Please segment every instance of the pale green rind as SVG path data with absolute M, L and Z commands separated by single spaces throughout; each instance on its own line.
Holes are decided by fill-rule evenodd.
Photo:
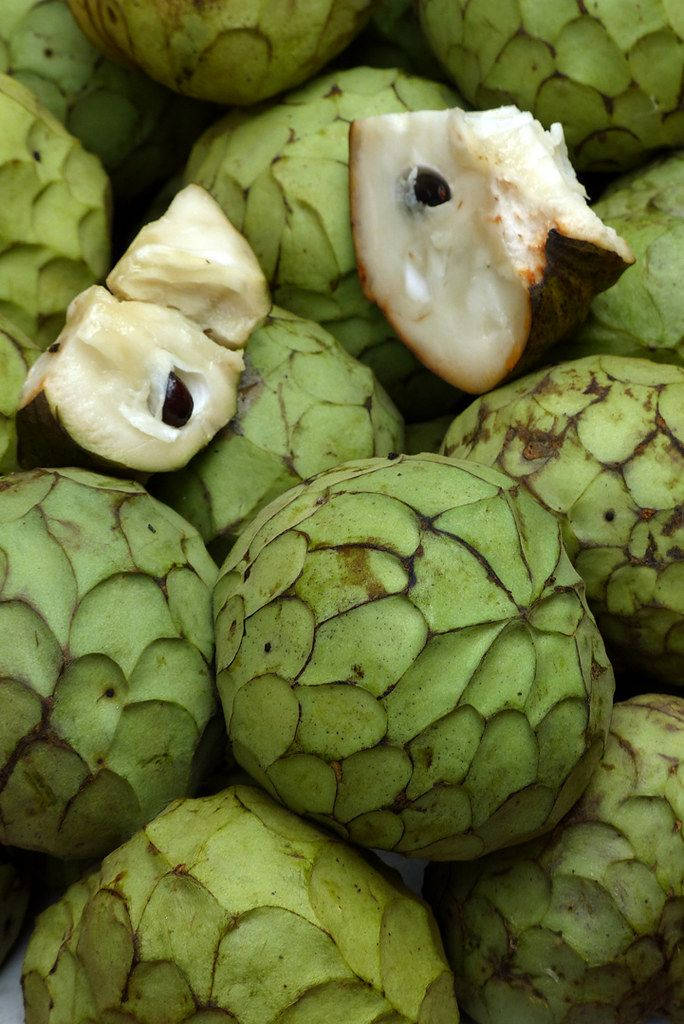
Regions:
M 326 326 L 352 355 L 369 365 L 407 419 L 425 419 L 454 409 L 460 394 L 421 366 L 407 348 L 400 344 L 377 308 L 363 295 L 357 273 L 349 210 L 348 133 L 351 120 L 376 114 L 424 109 L 444 109 L 458 104 L 459 99 L 448 87 L 395 70 L 365 67 L 328 74 L 256 113 L 232 112 L 206 132 L 195 145 L 185 175 L 186 182 L 194 181 L 208 189 L 254 249 L 270 284 L 275 303 Z
M 641 163 L 655 150 L 684 146 L 684 110 L 681 91 L 684 68 L 684 17 L 680 4 L 671 0 L 553 0 L 419 0 L 420 23 L 433 51 L 467 100 L 480 110 L 512 103 L 533 113 L 547 128 L 553 121 L 562 123 L 575 165 L 583 169 L 616 171 Z
M 172 511 L 150 497 L 140 485 L 67 469 L 43 470 L 0 478 L 0 842 L 61 857 L 84 858 L 102 855 L 130 835 L 174 798 L 192 791 L 206 765 L 208 746 L 215 752 L 220 743 L 213 676 L 213 633 L 210 602 L 216 571 L 197 532 Z
M 18 937 L 25 915 L 29 898 L 29 886 L 25 877 L 20 873 L 12 862 L 7 860 L 0 849 L 0 968 Z
M 194 0 L 155 0 L 154 5 L 133 0 L 69 0 L 72 11 L 86 34 L 101 51 L 119 62 L 137 64 L 151 77 L 180 93 L 226 105 L 251 105 L 300 84 L 315 75 L 359 33 L 371 15 L 372 0 L 269 0 L 223 0 L 218 4 L 198 3 Z
M 281 493 L 306 478 L 354 458 L 382 456 L 401 451 L 404 439 L 403 421 L 367 367 L 353 360 L 324 328 L 275 308 L 264 325 L 252 334 L 245 349 L 245 368 L 240 384 L 236 416 L 184 470 L 154 477 L 150 482 L 150 491 L 196 526 L 206 542 L 218 541 L 226 553 L 236 536 L 261 509 Z
M 4 0 L 0 6 L 0 71 L 9 74 L 32 90 L 41 103 L 91 152 L 98 156 L 111 177 L 116 195 L 132 196 L 161 181 L 184 162 L 194 140 L 211 120 L 213 109 L 168 91 L 137 70 L 122 67 L 106 59 L 85 37 L 71 14 L 66 0 Z
M 0 475 L 10 472 L 17 467 L 17 441 L 15 417 L 27 371 L 41 352 L 23 333 L 0 314 Z
M 684 700 L 675 696 L 646 695 L 615 706 L 604 756 L 582 799 L 549 837 L 469 864 L 429 868 L 425 889 L 440 921 L 447 951 L 455 973 L 459 1000 L 477 1024 L 573 1024 L 579 1022 L 644 1023 L 660 1013 L 675 1024 L 684 1014 L 684 840 L 681 823 L 684 818 Z
M 628 269 L 615 286 L 595 298 L 584 325 L 562 350 L 563 357 L 572 358 L 598 353 L 649 358 L 656 361 L 684 365 L 684 193 L 684 153 L 677 154 L 615 181 L 594 208 L 603 221 L 613 226 L 629 244 L 636 257 L 636 263 Z
M 608 646 L 629 668 L 636 668 L 674 685 L 681 685 L 684 674 L 684 453 L 684 368 L 609 355 L 594 356 L 545 369 L 476 400 L 452 424 L 441 447 L 444 454 L 494 466 L 509 474 L 561 519 L 570 557 L 587 584 L 587 596 Z
M 222 569 L 215 592 L 218 686 L 234 756 L 258 782 L 298 813 L 313 816 L 360 844 L 433 859 L 468 859 L 549 830 L 578 798 L 601 754 L 611 708 L 613 678 L 600 635 L 584 601 L 584 587 L 563 551 L 559 522 L 503 474 L 471 463 L 423 455 L 357 461 L 323 474 L 286 493 L 261 512 L 240 537 Z
M 0 292 L 0 314 L 5 315 L 44 349 L 52 342 L 63 325 L 65 310 L 74 296 L 104 276 L 108 268 L 110 255 L 110 183 L 98 158 L 84 150 L 79 142 L 48 112 L 22 84 L 5 75 L 0 75 Z
M 434 920 L 425 904 L 403 887 L 399 877 L 378 862 L 367 859 L 326 832 L 302 822 L 252 787 L 234 786 L 213 797 L 175 803 L 124 846 L 105 859 L 99 872 L 77 885 L 39 918 L 22 969 L 27 1024 L 84 1024 L 125 1021 L 129 1024 L 411 1024 L 459 1024 L 451 977 Z

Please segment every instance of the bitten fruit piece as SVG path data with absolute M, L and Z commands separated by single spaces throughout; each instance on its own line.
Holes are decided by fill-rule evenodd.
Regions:
M 243 364 L 242 355 L 215 344 L 194 324 L 178 311 L 150 303 L 118 300 L 97 285 L 76 298 L 69 310 L 67 323 L 56 343 L 36 361 L 26 380 L 17 419 L 20 464 L 24 467 L 75 465 L 142 472 L 165 471 L 183 467 L 235 413 L 237 388 Z
M 229 348 L 242 347 L 252 332 L 267 317 L 271 304 L 267 283 L 254 253 L 246 240 L 232 225 L 214 199 L 200 186 L 190 185 L 178 193 L 162 218 L 143 227 L 127 251 L 108 276 L 107 283 L 111 291 L 120 298 L 155 303 L 175 308 L 192 320 L 214 341 Z
M 569 333 L 585 317 L 593 296 L 613 284 L 634 258 L 627 244 L 592 212 L 568 159 L 561 126 L 555 125 L 547 132 L 527 113 L 508 107 L 485 112 L 465 113 L 459 109 L 381 115 L 354 122 L 350 135 L 350 188 L 352 223 L 358 268 L 366 296 L 377 303 L 402 340 L 424 364 L 449 383 L 470 393 L 481 393 L 495 386 L 513 371 L 531 365 L 551 345 Z

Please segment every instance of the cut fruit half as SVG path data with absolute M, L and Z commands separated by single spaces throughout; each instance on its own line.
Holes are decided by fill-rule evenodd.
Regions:
M 216 342 L 230 348 L 243 347 L 252 332 L 267 316 L 271 306 L 268 285 L 254 253 L 246 240 L 232 225 L 214 199 L 200 186 L 190 185 L 178 193 L 163 216 L 143 227 L 127 251 L 109 274 L 107 283 L 111 291 L 120 298 L 150 302 L 177 309 L 191 319 Z
M 236 409 L 238 383 L 243 366 L 242 354 L 216 345 L 198 327 L 179 312 L 149 303 L 116 300 L 105 288 L 93 286 L 74 300 L 69 308 L 66 325 L 55 344 L 36 361 L 25 382 L 17 423 L 20 464 L 25 468 L 52 466 L 85 466 L 148 473 L 182 468 L 232 418 Z
M 583 319 L 594 296 L 614 283 L 634 259 L 628 244 L 594 214 L 569 162 L 561 126 L 555 123 L 548 132 L 529 114 L 509 106 L 490 111 L 466 113 L 459 109 L 381 115 L 354 122 L 350 132 L 350 190 L 353 233 L 358 269 L 366 296 L 377 303 L 404 343 L 436 374 L 462 390 L 480 394 L 537 361 L 545 349 L 570 332 Z

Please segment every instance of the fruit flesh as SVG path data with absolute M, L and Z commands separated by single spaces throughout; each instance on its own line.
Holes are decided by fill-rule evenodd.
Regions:
M 350 132 L 350 187 L 352 226 L 359 274 L 366 296 L 376 302 L 403 341 L 431 370 L 456 387 L 477 394 L 492 388 L 521 364 L 533 365 L 552 344 L 571 331 L 585 317 L 592 295 L 613 283 L 634 259 L 626 243 L 587 206 L 586 196 L 571 167 L 559 124 L 546 133 L 530 114 L 511 106 L 485 112 L 441 111 L 378 115 L 355 121 Z

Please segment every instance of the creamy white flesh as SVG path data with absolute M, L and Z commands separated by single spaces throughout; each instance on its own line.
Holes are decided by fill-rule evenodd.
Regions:
M 252 249 L 240 233 L 235 229 L 209 193 L 197 185 L 191 185 L 179 192 L 162 218 L 144 226 L 127 251 L 110 273 L 107 282 L 111 292 L 122 298 L 151 302 L 178 309 L 192 320 L 216 342 L 230 348 L 243 347 L 252 332 L 268 314 L 271 304 L 267 283 Z
M 350 191 L 355 250 L 365 293 L 379 305 L 406 345 L 434 372 L 461 389 L 477 394 L 496 386 L 518 362 L 527 341 L 531 318 L 529 287 L 542 279 L 545 266 L 545 244 L 550 229 L 616 252 L 629 262 L 634 258 L 625 242 L 591 211 L 569 161 L 560 124 L 546 132 L 532 116 L 511 106 L 490 111 L 468 113 L 458 110 L 381 115 L 354 122 L 350 136 Z M 434 171 L 448 184 L 450 199 L 432 207 L 416 201 L 414 186 L 418 169 Z
M 76 298 L 68 309 L 67 322 L 52 351 L 45 352 L 34 365 L 25 383 L 21 405 L 27 405 L 42 390 L 54 415 L 77 445 L 99 457 L 141 472 L 169 471 L 184 466 L 233 416 L 236 408 L 238 383 L 243 364 L 242 354 L 214 344 L 198 327 L 179 312 L 149 303 L 117 300 L 105 289 L 95 285 Z M 162 421 L 169 374 L 174 374 L 192 396 L 192 411 L 187 423 L 179 428 Z

